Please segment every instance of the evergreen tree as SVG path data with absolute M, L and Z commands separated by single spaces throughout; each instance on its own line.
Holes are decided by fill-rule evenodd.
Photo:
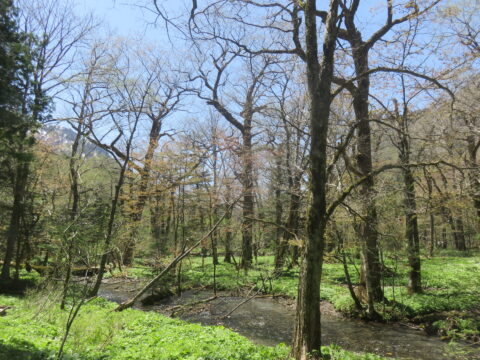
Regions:
M 6 235 L 6 243 L 4 261 L 0 277 L 0 281 L 6 281 L 10 279 L 10 264 L 21 234 L 21 219 L 24 215 L 25 208 L 24 204 L 30 170 L 30 163 L 33 159 L 32 147 L 35 142 L 34 134 L 43 118 L 50 100 L 45 95 L 35 75 L 42 66 L 42 42 L 35 37 L 20 30 L 18 23 L 18 13 L 12 0 L 0 0 L 0 142 L 0 180 L 4 181 L 4 185 L 11 188 L 12 202 L 8 229 Z
M 18 31 L 18 27 L 15 20 L 16 16 L 16 11 L 11 0 L 0 0 L 0 108 L 0 163 L 3 169 L 10 156 L 15 153 L 13 141 L 19 136 L 23 124 L 21 112 L 22 94 L 22 88 L 20 79 L 24 64 L 22 53 L 23 45 L 22 34 Z M 6 171 L 0 171 L 1 174 L 5 175 Z

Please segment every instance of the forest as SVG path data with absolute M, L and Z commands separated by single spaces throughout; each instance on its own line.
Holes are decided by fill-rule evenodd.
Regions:
M 100 0 L 0 0 L 0 360 L 135 360 L 251 360 L 480 359 L 480 0 Z

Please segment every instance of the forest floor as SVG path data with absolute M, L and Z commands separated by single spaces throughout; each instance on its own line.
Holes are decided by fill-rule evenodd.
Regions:
M 65 346 L 63 360 L 200 360 L 284 360 L 288 358 L 289 348 L 283 344 L 273 347 L 256 345 L 244 337 L 221 326 L 204 326 L 170 318 L 157 313 L 130 309 L 120 312 L 112 312 L 116 304 L 100 298 L 96 298 L 84 304 L 74 322 Z M 70 311 L 59 309 L 59 292 L 48 289 L 21 297 L 9 295 L 0 295 L 0 304 L 11 307 L 6 316 L 0 317 L 0 360 L 42 360 L 57 359 L 57 354 L 65 332 L 65 328 Z M 357 354 L 343 350 L 335 346 L 323 347 L 323 352 L 330 355 L 330 360 L 382 360 L 379 356 L 368 354 Z
M 192 324 L 156 313 L 130 309 L 119 313 L 112 311 L 116 304 L 97 297 L 83 306 L 73 325 L 65 347 L 65 359 L 91 360 L 108 359 L 170 360 L 179 359 L 246 359 L 287 359 L 290 348 L 282 344 L 274 347 L 256 345 L 244 337 L 223 327 Z M 478 341 L 480 334 L 480 253 L 474 253 L 461 256 L 457 253 L 444 253 L 430 259 L 424 257 L 422 267 L 424 294 L 408 295 L 405 289 L 408 270 L 406 264 L 393 258 L 386 258 L 389 276 L 384 279 L 385 293 L 395 306 L 378 304 L 378 311 L 389 321 L 408 321 L 450 339 Z M 55 359 L 64 333 L 69 311 L 59 309 L 60 292 L 47 288 L 40 292 L 31 290 L 24 296 L 0 295 L 0 306 L 10 306 L 6 316 L 0 317 L 0 360 L 26 360 Z M 253 269 L 247 272 L 238 271 L 234 265 L 221 262 L 215 268 L 217 289 L 245 294 L 249 291 L 294 298 L 297 290 L 298 269 L 294 268 L 276 277 L 272 277 L 273 257 L 258 257 Z M 321 297 L 347 316 L 355 316 L 354 307 L 345 283 L 345 276 L 342 265 L 336 260 L 327 258 L 324 267 Z M 212 289 L 214 269 L 211 258 L 190 257 L 182 262 L 181 285 L 182 289 L 203 287 Z M 356 354 L 334 346 L 324 348 L 324 352 L 331 355 L 331 360 L 350 359 L 383 359 L 373 354 Z M 140 263 L 122 273 L 114 273 L 115 277 L 147 278 L 156 274 L 148 267 Z M 357 264 L 348 267 L 354 284 L 358 281 Z M 174 291 L 178 285 L 178 277 L 171 276 L 169 285 Z
M 422 283 L 424 291 L 420 294 L 409 295 L 406 290 L 408 279 L 408 264 L 392 256 L 384 259 L 388 274 L 383 279 L 384 292 L 390 304 L 382 303 L 376 304 L 377 310 L 387 322 L 407 322 L 423 328 L 430 334 L 437 334 L 446 339 L 466 341 L 476 343 L 480 343 L 480 252 L 462 253 L 450 251 L 438 254 L 432 258 L 423 257 L 422 262 Z M 217 289 L 245 293 L 253 288 L 255 292 L 295 298 L 297 292 L 298 268 L 293 268 L 277 276 L 273 276 L 273 256 L 258 256 L 253 268 L 246 273 L 237 269 L 235 265 L 226 263 L 220 260 L 220 264 L 215 267 L 215 281 Z M 331 303 L 336 310 L 349 317 L 358 316 L 348 289 L 343 264 L 334 258 L 327 257 L 323 269 L 321 298 Z M 214 268 L 211 257 L 192 257 L 182 262 L 181 288 L 186 289 L 202 287 L 212 288 Z M 153 276 L 152 267 L 139 266 L 128 269 L 123 275 L 142 278 Z M 349 265 L 349 272 L 354 286 L 358 281 L 359 260 L 353 260 L 353 265 Z M 171 276 L 169 285 L 174 292 L 178 286 L 178 277 Z

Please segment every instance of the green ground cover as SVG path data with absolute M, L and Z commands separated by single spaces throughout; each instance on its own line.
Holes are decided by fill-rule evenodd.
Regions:
M 383 280 L 385 293 L 388 299 L 393 301 L 389 304 L 378 304 L 378 310 L 387 321 L 406 320 L 421 323 L 428 327 L 428 331 L 436 332 L 447 338 L 470 340 L 476 341 L 480 339 L 480 253 L 472 253 L 467 256 L 463 254 L 450 252 L 433 258 L 423 258 L 422 265 L 423 294 L 408 295 L 406 289 L 408 278 L 408 267 L 406 262 L 387 257 L 385 261 L 389 273 Z M 285 272 L 280 276 L 272 276 L 273 256 L 264 256 L 259 258 L 253 269 L 246 273 L 237 269 L 234 265 L 221 262 L 215 267 L 217 289 L 232 291 L 240 289 L 248 289 L 254 286 L 266 293 L 295 297 L 297 292 L 298 274 L 297 268 Z M 338 311 L 350 316 L 355 316 L 354 304 L 349 293 L 342 264 L 332 258 L 325 261 L 321 292 L 322 299 L 331 302 Z M 182 288 L 189 288 L 213 285 L 213 267 L 211 258 L 202 259 L 197 256 L 183 261 L 181 283 Z M 128 269 L 129 276 L 142 277 L 149 277 L 154 275 L 149 269 L 144 267 Z M 358 280 L 359 263 L 356 259 L 348 268 L 354 285 Z M 172 288 L 175 277 L 171 277 L 169 281 Z
M 112 312 L 115 304 L 96 298 L 82 308 L 67 342 L 65 359 L 91 360 L 110 359 L 213 359 L 287 359 L 289 349 L 285 344 L 274 347 L 257 346 L 244 337 L 222 327 L 206 327 L 173 319 L 151 312 L 128 310 L 120 313 Z M 478 339 L 480 332 L 480 253 L 464 257 L 452 253 L 430 259 L 423 258 L 422 271 L 425 293 L 411 296 L 405 290 L 408 269 L 405 263 L 386 258 L 386 266 L 394 272 L 384 279 L 386 295 L 395 302 L 395 307 L 377 304 L 387 319 L 406 319 L 425 324 L 445 337 L 459 339 Z M 12 306 L 6 317 L 0 317 L 0 360 L 29 360 L 54 359 L 63 335 L 68 312 L 59 310 L 57 291 L 32 293 L 24 297 L 5 295 L 0 296 L 0 305 Z M 234 265 L 222 263 L 216 267 L 216 281 L 218 289 L 233 291 L 249 289 L 253 286 L 267 293 L 295 297 L 299 272 L 295 268 L 277 277 L 272 277 L 272 257 L 260 257 L 254 268 L 247 273 L 237 270 Z M 322 288 L 322 298 L 332 303 L 335 308 L 348 314 L 352 314 L 353 304 L 347 289 L 342 265 L 333 259 L 326 259 Z M 182 263 L 182 288 L 213 285 L 213 266 L 210 258 L 203 259 L 194 257 Z M 382 359 L 374 355 L 364 355 L 354 354 L 335 347 L 328 347 L 323 350 L 333 359 Z M 155 275 L 147 266 L 127 269 L 127 275 L 142 278 Z M 349 267 L 353 282 L 358 282 L 356 264 Z M 33 272 L 27 275 L 30 283 L 39 281 L 39 276 Z M 176 288 L 175 277 L 171 276 L 169 286 Z
M 247 339 L 225 328 L 216 326 L 203 326 L 169 318 L 157 313 L 129 309 L 120 313 L 111 311 L 116 305 L 103 299 L 97 298 L 82 307 L 78 317 L 75 321 L 66 345 L 64 359 L 73 360 L 177 360 L 234 360 L 238 359 L 251 360 L 288 359 L 289 348 L 283 344 L 275 347 L 257 346 Z M 0 296 L 0 304 L 12 306 L 6 317 L 0 317 L 0 360 L 40 360 L 55 359 L 63 334 L 68 313 L 58 309 L 58 298 L 53 291 L 48 294 L 34 294 L 22 298 L 10 296 Z M 324 347 L 324 354 L 330 354 L 331 360 L 382 360 L 377 356 L 368 354 L 362 355 L 345 351 L 337 347 Z

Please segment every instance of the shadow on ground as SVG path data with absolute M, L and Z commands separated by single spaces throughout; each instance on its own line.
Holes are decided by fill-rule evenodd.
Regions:
M 26 341 L 17 341 L 12 344 L 5 344 L 0 341 L 0 360 L 44 360 L 51 359 L 52 353 L 49 351 L 40 350 L 33 345 L 33 344 Z

